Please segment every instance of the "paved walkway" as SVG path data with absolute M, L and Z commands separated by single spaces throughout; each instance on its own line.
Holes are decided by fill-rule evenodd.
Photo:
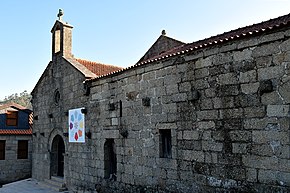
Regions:
M 36 180 L 34 179 L 26 179 L 24 180 L 23 180 L 11 183 L 2 186 L 4 187 L 0 188 L 0 193 L 60 193 L 56 191 L 48 188 L 43 185 Z

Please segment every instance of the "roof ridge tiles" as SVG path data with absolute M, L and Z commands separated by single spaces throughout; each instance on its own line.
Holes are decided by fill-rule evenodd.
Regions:
M 100 62 L 93 61 L 80 58 L 75 58 L 75 60 L 79 61 L 78 62 L 82 61 L 80 62 L 85 62 L 89 63 L 93 65 L 96 64 L 106 66 L 111 66 L 112 67 L 123 68 L 121 67 L 109 64 L 105 64 Z
M 236 38 L 239 38 L 244 37 L 243 33 L 251 35 L 253 35 L 253 32 L 258 33 L 261 31 L 264 32 L 264 31 L 273 29 L 274 25 L 276 27 L 280 27 L 283 22 L 283 26 L 286 20 L 286 26 L 290 21 L 290 14 L 286 14 L 288 15 L 281 16 L 277 18 L 272 19 L 258 23 L 242 27 L 219 34 L 190 43 L 183 45 L 185 48 L 190 47 L 192 47 L 196 49 L 203 47 L 204 42 L 208 43 L 213 42 L 214 44 L 218 44 L 219 42 L 223 43 L 223 40 L 226 40 L 230 38 L 232 40 Z M 180 50 L 182 46 L 178 48 L 180 49 L 173 49 L 166 52 L 161 55 L 167 55 L 171 56 L 174 50 L 176 50 L 175 54 L 181 51 L 182 50 Z M 152 58 L 148 60 L 149 62 L 155 59 L 156 58 Z
M 28 109 L 25 107 L 21 105 L 14 102 L 6 102 L 8 103 L 4 103 L 0 105 L 0 109 L 4 109 L 10 107 L 19 108 L 17 109 L 24 110 L 31 110 L 29 109 Z
M 113 65 L 105 64 L 97 62 L 87 60 L 78 58 L 75 58 L 76 61 L 85 67 L 90 71 L 93 73 L 98 77 L 104 76 L 123 69 L 122 67 L 115 66 Z
M 254 36 L 258 33 L 263 32 L 284 26 L 290 24 L 290 14 L 289 14 L 257 23 L 232 30 L 206 38 L 196 41 L 178 46 L 152 58 L 142 61 L 132 66 L 123 69 L 118 71 L 112 72 L 108 75 L 111 75 L 120 72 L 145 64 L 151 63 L 166 58 L 178 55 L 185 53 L 182 51 L 188 51 L 188 52 L 203 48 L 204 47 L 211 46 L 228 41 L 234 40 L 239 38 L 243 38 L 247 36 Z M 91 81 L 107 76 L 107 75 L 101 75 L 103 76 L 95 77 L 87 81 Z

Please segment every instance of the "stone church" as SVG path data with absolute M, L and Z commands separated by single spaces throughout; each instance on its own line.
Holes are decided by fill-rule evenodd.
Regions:
M 41 180 L 51 179 L 56 176 L 63 180 L 63 186 L 74 192 L 213 192 L 290 192 L 290 57 L 290 14 L 270 20 L 234 30 L 192 43 L 185 43 L 168 37 L 164 32 L 136 64 L 124 69 L 118 67 L 76 58 L 72 53 L 72 26 L 59 18 L 52 27 L 52 58 L 32 92 L 34 115 L 32 177 Z

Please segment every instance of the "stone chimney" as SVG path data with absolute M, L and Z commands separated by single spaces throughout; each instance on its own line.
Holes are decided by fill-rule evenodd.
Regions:
M 51 31 L 52 35 L 52 58 L 59 55 L 62 56 L 69 58 L 73 57 L 72 56 L 72 28 L 74 27 L 67 23 L 62 21 L 62 17 L 63 13 L 61 9 L 60 8 L 58 15 L 59 18 L 58 19 L 55 23 Z

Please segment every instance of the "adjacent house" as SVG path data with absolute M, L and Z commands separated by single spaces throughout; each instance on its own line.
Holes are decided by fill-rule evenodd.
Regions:
M 71 52 L 72 44 L 72 26 L 58 18 L 52 29 L 52 58 L 32 92 L 34 113 L 33 158 L 32 176 L 37 179 L 44 180 L 59 176 L 68 189 L 77 192 L 89 191 L 94 192 L 281 192 L 290 192 L 290 94 L 290 14 L 271 20 L 234 30 L 192 43 L 184 43 L 166 36 L 165 31 L 136 64 L 124 69 L 76 58 Z
M 25 178 L 31 177 L 32 149 L 32 110 L 27 109 L 22 106 L 15 103 L 9 103 L 7 104 L 0 105 L 0 184 L 3 184 Z

